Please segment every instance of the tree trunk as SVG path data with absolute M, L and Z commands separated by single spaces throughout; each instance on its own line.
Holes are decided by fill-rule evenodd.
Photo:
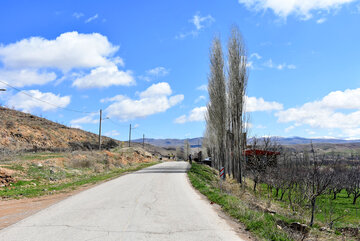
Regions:
M 280 200 L 284 200 L 283 199 L 285 193 L 285 190 L 282 190 Z
M 277 199 L 279 192 L 279 188 L 276 188 L 276 192 L 275 196 Z
M 313 225 L 314 220 L 315 208 L 316 202 L 316 198 L 313 198 L 311 201 L 312 210 L 311 212 L 311 216 L 310 227 L 314 226 Z
M 355 205 L 358 197 L 359 197 L 359 195 L 355 195 L 354 193 L 353 203 L 351 204 Z

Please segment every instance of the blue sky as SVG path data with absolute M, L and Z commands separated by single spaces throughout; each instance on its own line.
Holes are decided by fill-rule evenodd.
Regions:
M 227 39 L 232 25 L 236 23 L 244 37 L 249 55 L 248 109 L 251 114 L 251 134 L 259 136 L 268 135 L 284 136 L 360 138 L 360 30 L 360 0 L 249 0 L 207 1 L 94 1 L 2 1 L 0 3 L 0 82 L 0 87 L 8 88 L 6 92 L 0 92 L 0 104 L 31 113 L 71 126 L 94 132 L 98 132 L 98 111 L 102 108 L 104 112 L 103 133 L 119 139 L 127 140 L 129 123 L 136 127 L 133 131 L 133 138 L 145 137 L 162 138 L 182 138 L 202 136 L 205 126 L 203 115 L 208 98 L 206 88 L 209 65 L 209 50 L 212 39 L 217 33 L 221 36 L 225 54 Z M 3 82 L 17 88 L 20 92 L 7 86 Z

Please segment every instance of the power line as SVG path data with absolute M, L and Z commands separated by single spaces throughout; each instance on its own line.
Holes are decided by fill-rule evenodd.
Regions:
M 91 112 L 81 111 L 68 108 L 59 106 L 46 101 L 39 98 L 37 98 L 28 93 L 23 90 L 17 88 L 5 82 L 0 80 L 0 82 L 19 92 L 36 100 L 53 106 L 57 108 L 63 109 L 68 111 L 80 113 L 91 114 L 98 113 L 97 111 Z

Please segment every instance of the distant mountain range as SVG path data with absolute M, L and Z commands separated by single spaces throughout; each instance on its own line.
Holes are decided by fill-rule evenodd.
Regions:
M 359 143 L 360 143 L 360 139 L 354 140 L 335 139 L 329 138 L 318 138 L 314 139 L 299 137 L 271 137 L 275 140 L 280 144 L 285 145 L 310 144 L 311 142 L 315 144 L 323 143 L 334 144 Z M 172 147 L 183 146 L 186 139 L 157 139 L 147 138 L 146 137 L 145 142 L 146 143 L 157 146 L 164 147 Z M 186 140 L 188 140 L 191 147 L 200 147 L 202 144 L 203 137 L 199 137 L 197 138 L 191 138 Z M 137 139 L 132 141 L 136 142 L 141 142 L 144 140 L 140 139 Z
M 150 144 L 155 146 L 166 147 L 171 147 L 184 146 L 185 139 L 186 140 L 188 140 L 191 147 L 201 147 L 203 138 L 201 137 L 197 138 L 183 139 L 159 139 L 145 138 L 145 143 Z M 136 139 L 132 141 L 135 142 L 141 142 L 142 144 L 143 139 Z

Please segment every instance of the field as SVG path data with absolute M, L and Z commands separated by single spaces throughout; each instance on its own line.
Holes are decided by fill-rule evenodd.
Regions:
M 352 204 L 353 201 L 352 196 L 349 197 L 345 190 L 342 190 L 337 196 L 335 200 L 333 198 L 333 194 L 325 194 L 319 197 L 317 201 L 317 206 L 315 214 L 315 218 L 318 222 L 316 227 L 329 226 L 332 221 L 332 228 L 356 227 L 360 227 L 360 202 L 358 201 L 356 205 Z M 284 197 L 280 201 L 281 191 L 280 189 L 278 197 L 276 197 L 276 192 L 277 191 L 273 190 L 269 198 L 266 184 L 262 184 L 258 186 L 256 195 L 265 201 L 270 201 L 284 208 L 289 208 L 290 203 L 287 198 L 287 192 L 285 192 Z M 295 210 L 297 214 L 302 216 L 305 220 L 309 220 L 309 209 L 306 205 L 302 206 L 295 205 Z M 251 179 L 246 182 L 251 183 Z
M 256 193 L 254 193 L 251 187 L 251 180 L 247 180 L 247 187 L 243 188 L 233 180 L 231 179 L 221 183 L 215 170 L 207 166 L 201 165 L 194 163 L 188 174 L 192 185 L 213 202 L 218 203 L 223 209 L 226 212 L 234 218 L 245 225 L 247 229 L 263 240 L 300 240 L 305 237 L 305 240 L 337 240 L 342 238 L 345 240 L 357 240 L 358 238 L 348 229 L 340 229 L 343 227 L 359 227 L 359 205 L 353 206 L 350 200 L 345 193 L 341 193 L 336 200 L 332 201 L 330 195 L 326 195 L 319 199 L 315 225 L 311 228 L 306 225 L 309 221 L 309 214 L 305 208 L 299 209 L 294 212 L 289 207 L 287 201 L 279 201 L 274 198 L 275 193 L 268 197 L 267 188 L 264 184 L 259 185 Z M 343 216 L 343 218 L 338 219 L 335 225 L 336 229 L 334 231 L 327 228 L 327 220 L 331 212 L 333 217 Z M 348 213 L 344 217 L 343 213 Z M 301 226 L 303 231 L 299 231 Z M 329 202 L 333 203 L 330 206 Z

